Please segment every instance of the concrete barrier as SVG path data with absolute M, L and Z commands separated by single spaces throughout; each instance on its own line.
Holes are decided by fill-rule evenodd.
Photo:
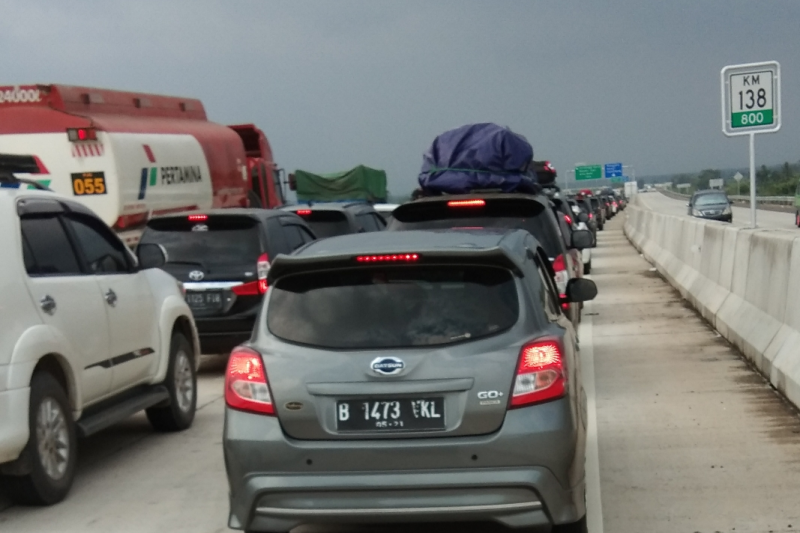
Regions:
M 748 230 L 719 223 L 653 212 L 636 200 L 626 211 L 625 235 L 659 271 L 702 315 L 710 324 L 741 351 L 766 378 L 796 406 L 800 407 L 800 235 L 786 230 Z

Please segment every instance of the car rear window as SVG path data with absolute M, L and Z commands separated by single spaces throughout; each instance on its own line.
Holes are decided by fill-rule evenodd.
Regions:
M 324 238 L 348 234 L 352 233 L 351 227 L 345 213 L 340 211 L 328 210 L 312 210 L 311 213 L 302 215 L 303 220 L 309 225 L 318 238 Z
M 511 273 L 503 268 L 475 266 L 441 266 L 409 267 L 394 267 L 347 269 L 290 276 L 280 279 L 272 288 L 267 314 L 267 325 L 273 335 L 290 342 L 331 349 L 372 349 L 443 345 L 473 340 L 497 334 L 510 328 L 518 320 L 519 308 L 516 284 Z
M 590 201 L 591 204 L 593 209 L 598 209 L 600 205 L 599 202 L 600 201 L 596 198 L 591 198 Z
M 212 264 L 225 264 L 251 262 L 262 253 L 257 220 L 249 217 L 222 215 L 210 215 L 206 220 L 192 221 L 185 217 L 154 219 L 149 221 L 140 242 L 160 244 L 166 249 L 169 263 L 188 263 L 205 265 Z
M 497 228 L 526 230 L 538 240 L 549 257 L 554 258 L 563 253 L 562 237 L 555 221 L 547 216 L 547 211 L 540 203 L 527 200 L 495 201 L 488 201 L 484 209 L 448 208 L 445 203 L 431 202 L 421 203 L 411 209 L 410 203 L 394 211 L 394 219 L 389 230 L 468 229 Z

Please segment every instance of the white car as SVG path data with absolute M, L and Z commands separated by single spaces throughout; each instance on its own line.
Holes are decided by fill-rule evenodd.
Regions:
M 400 205 L 398 204 L 392 204 L 384 203 L 382 204 L 374 204 L 373 207 L 384 219 L 388 225 L 392 219 L 392 214 L 395 209 Z
M 95 213 L 71 199 L 46 191 L 0 188 L 0 325 L 0 475 L 9 495 L 20 503 L 46 505 L 61 501 L 67 494 L 75 477 L 77 437 L 91 435 L 143 409 L 156 430 L 173 431 L 187 429 L 193 422 L 197 398 L 198 339 L 191 312 L 175 279 L 160 269 L 166 259 L 163 250 L 155 244 L 140 248 L 139 261 Z M 15 185 L 7 177 L 0 176 L 0 186 Z

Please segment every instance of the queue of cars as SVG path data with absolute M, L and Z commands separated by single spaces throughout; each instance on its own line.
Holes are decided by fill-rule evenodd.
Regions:
M 11 378 L 0 385 L 0 412 L 13 414 L 13 423 L 0 428 L 0 473 L 20 503 L 51 504 L 65 498 L 74 477 L 78 436 L 89 435 L 143 409 L 157 430 L 176 431 L 190 426 L 197 401 L 196 370 L 200 353 L 230 353 L 225 382 L 226 413 L 223 445 L 230 488 L 230 527 L 250 531 L 286 531 L 300 524 L 345 519 L 353 522 L 436 521 L 467 517 L 515 526 L 557 526 L 564 531 L 585 531 L 584 445 L 587 419 L 576 333 L 583 302 L 594 297 L 597 287 L 588 279 L 584 251 L 596 245 L 589 214 L 555 190 L 540 194 L 482 192 L 421 198 L 390 210 L 390 221 L 366 203 L 312 204 L 272 210 L 243 208 L 213 209 L 155 217 L 148 222 L 135 255 L 87 208 L 52 192 L 0 189 L 0 217 L 5 217 L 4 248 L 18 251 L 5 259 L 3 289 L 16 305 L 0 309 L 12 335 L 0 370 Z

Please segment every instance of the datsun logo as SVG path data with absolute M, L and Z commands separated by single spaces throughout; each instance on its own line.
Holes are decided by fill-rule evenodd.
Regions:
M 403 371 L 405 364 L 402 360 L 394 357 L 379 357 L 372 361 L 371 368 L 376 374 L 385 375 L 395 375 Z

